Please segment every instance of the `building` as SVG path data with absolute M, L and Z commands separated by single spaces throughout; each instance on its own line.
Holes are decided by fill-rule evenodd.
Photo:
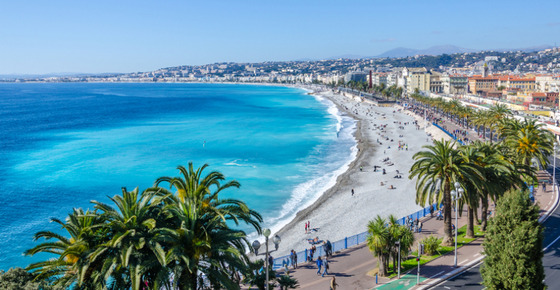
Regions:
M 413 94 L 417 89 L 421 92 L 430 92 L 430 77 L 431 75 L 426 68 L 408 68 L 408 73 L 406 79 L 406 92 L 409 94 Z
M 467 93 L 468 83 L 468 77 L 465 75 L 456 74 L 452 75 L 443 75 L 440 77 L 443 89 L 443 93 L 448 94 L 459 95 L 463 95 Z
M 345 76 L 345 82 L 347 83 L 351 81 L 362 82 L 366 82 L 367 80 L 368 73 L 360 71 L 354 71 L 352 72 L 348 72 Z
M 535 90 L 539 92 L 560 92 L 560 76 L 548 75 L 541 75 L 535 77 Z
M 388 74 L 386 73 L 372 73 L 371 76 L 371 84 L 375 86 L 378 86 L 382 84 L 388 85 Z M 369 79 L 368 80 L 369 82 Z
M 531 91 L 535 91 L 535 77 L 525 77 L 507 76 L 503 76 L 505 77 L 500 77 L 498 80 L 498 87 L 503 87 L 507 89 L 514 89 L 531 92 Z
M 429 77 L 430 86 L 429 88 L 430 92 L 435 93 L 442 93 L 443 91 L 443 87 L 441 77 L 443 76 L 439 73 L 435 72 L 431 72 L 431 74 Z
M 468 90 L 470 93 L 479 95 L 486 96 L 488 91 L 494 91 L 498 88 L 499 77 L 488 76 L 484 77 L 479 75 L 468 78 Z

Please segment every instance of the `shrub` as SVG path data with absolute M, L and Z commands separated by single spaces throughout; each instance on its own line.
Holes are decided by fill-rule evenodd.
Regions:
M 436 252 L 441 242 L 441 239 L 436 237 L 437 236 L 429 236 L 422 240 L 422 242 L 424 245 L 424 252 L 428 255 L 434 255 Z

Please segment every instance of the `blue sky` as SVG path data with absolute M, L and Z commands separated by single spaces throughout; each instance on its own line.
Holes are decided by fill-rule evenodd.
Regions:
M 26 74 L 68 72 L 84 72 L 89 73 L 147 71 L 169 66 L 202 64 L 218 62 L 257 62 L 271 60 L 319 59 L 349 54 L 367 56 L 374 56 L 396 47 L 424 49 L 431 46 L 448 44 L 475 49 L 520 48 L 560 42 L 560 1 L 437 1 L 421 0 L 363 1 L 341 0 L 336 1 L 292 0 L 272 1 L 266 0 L 188 1 L 156 0 L 81 1 L 71 0 L 31 1 L 3 0 L 0 6 L 0 74 Z

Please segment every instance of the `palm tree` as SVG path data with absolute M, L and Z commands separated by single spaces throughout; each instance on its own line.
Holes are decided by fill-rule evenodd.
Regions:
M 378 257 L 379 273 L 380 276 L 387 276 L 387 269 L 388 261 L 390 250 L 393 245 L 391 239 L 392 241 L 390 234 L 386 225 L 387 221 L 378 215 L 374 220 L 370 221 L 367 226 L 368 230 L 368 235 L 366 241 L 371 252 Z
M 480 110 L 482 111 L 478 111 L 473 115 L 472 122 L 477 128 L 477 132 L 481 133 L 480 132 L 482 128 L 482 133 L 483 139 L 486 139 L 486 135 L 487 129 L 490 125 L 492 120 L 491 121 L 489 114 L 488 115 L 487 111 L 484 111 Z
M 490 110 L 486 112 L 486 114 L 488 121 L 488 127 L 490 130 L 490 142 L 493 142 L 493 133 L 494 131 L 498 132 L 506 121 L 511 117 L 512 113 L 510 109 L 505 105 L 498 104 L 490 108 Z
M 169 183 L 170 188 L 175 188 L 177 196 L 183 203 L 189 200 L 193 205 L 200 206 L 204 211 L 214 215 L 220 216 L 223 221 L 231 221 L 238 225 L 240 221 L 250 225 L 261 235 L 261 229 L 260 224 L 262 221 L 262 216 L 257 212 L 251 209 L 242 201 L 235 199 L 219 199 L 219 193 L 231 187 L 240 188 L 239 182 L 233 180 L 221 185 L 221 182 L 225 180 L 225 176 L 221 172 L 213 171 L 203 177 L 203 171 L 209 166 L 207 163 L 195 170 L 192 162 L 189 162 L 188 169 L 182 166 L 176 167 L 181 173 L 182 177 L 161 177 L 156 180 L 153 188 L 148 189 L 170 197 L 173 193 L 164 188 L 158 186 L 164 182 Z
M 509 188 L 526 188 L 524 181 L 523 176 L 532 175 L 530 167 L 514 163 L 511 158 L 504 155 L 504 147 L 502 143 L 492 143 L 476 141 L 463 153 L 465 158 L 470 155 L 470 161 L 481 167 L 484 174 L 484 181 L 477 186 L 473 185 L 471 180 L 465 180 L 464 183 L 467 187 L 467 191 L 475 191 L 481 202 L 482 208 L 481 220 L 482 230 L 486 229 L 488 206 L 489 198 L 496 202 Z M 469 216 L 469 224 L 472 228 L 471 216 Z M 476 202 L 472 208 L 475 209 L 479 206 Z
M 460 213 L 462 212 L 463 204 L 467 204 L 467 229 L 466 236 L 470 238 L 474 238 L 474 213 L 476 208 L 478 208 L 482 190 L 481 186 L 486 180 L 475 180 L 461 179 L 460 183 L 463 187 L 464 191 L 459 208 L 457 212 Z M 460 154 L 464 162 L 469 163 L 480 165 L 478 162 L 481 157 L 481 153 L 473 146 L 462 146 L 460 149 Z
M 505 139 L 505 143 L 512 151 L 512 157 L 515 157 L 517 162 L 526 165 L 530 165 L 533 158 L 538 162 L 538 165 L 545 167 L 548 165 L 548 156 L 552 155 L 554 138 L 551 133 L 545 130 L 543 124 L 539 124 L 534 120 L 525 119 L 524 121 L 512 121 L 505 125 L 501 134 Z
M 393 262 L 393 273 L 395 273 L 398 264 L 399 250 L 400 247 L 400 253 L 401 259 L 406 259 L 415 240 L 414 235 L 411 230 L 407 227 L 403 225 L 398 225 L 398 219 L 394 215 L 390 215 L 388 219 L 388 229 L 390 236 L 391 240 L 389 246 L 391 246 L 391 254 Z
M 442 243 L 445 245 L 450 245 L 454 242 L 451 233 L 451 197 L 450 193 L 454 182 L 464 179 L 477 180 L 481 180 L 483 175 L 477 166 L 473 164 L 465 162 L 463 158 L 459 155 L 459 150 L 455 149 L 456 142 L 443 141 L 434 141 L 434 145 L 424 146 L 427 150 L 418 152 L 412 157 L 417 161 L 411 166 L 409 179 L 417 178 L 416 185 L 416 203 L 420 205 L 425 206 L 427 199 L 431 202 L 437 200 L 440 204 L 443 200 L 444 210 L 444 238 Z
M 43 238 L 48 241 L 40 244 L 24 252 L 24 254 L 30 256 L 39 253 L 46 253 L 58 255 L 55 259 L 50 259 L 45 261 L 30 264 L 26 269 L 29 271 L 34 271 L 37 275 L 37 279 L 46 280 L 54 279 L 54 285 L 66 288 L 74 284 L 78 286 L 87 288 L 93 286 L 92 278 L 101 270 L 101 263 L 90 262 L 88 257 L 94 251 L 96 246 L 101 243 L 106 239 L 101 227 L 105 220 L 96 212 L 87 211 L 85 212 L 81 209 L 74 209 L 72 213 L 67 217 L 65 222 L 55 218 L 51 218 L 51 221 L 60 225 L 71 237 L 67 238 L 57 233 L 49 231 L 41 231 L 35 234 L 34 239 L 37 240 Z
M 238 288 L 237 284 L 232 280 L 228 271 L 232 268 L 246 273 L 248 260 L 244 250 L 250 247 L 244 231 L 231 229 L 226 222 L 232 222 L 237 225 L 241 222 L 251 225 L 257 232 L 261 232 L 260 224 L 262 217 L 255 211 L 250 209 L 244 202 L 234 199 L 219 199 L 219 193 L 226 188 L 239 186 L 238 181 L 231 181 L 222 185 L 221 181 L 226 179 L 221 173 L 214 171 L 203 177 L 202 172 L 208 165 L 206 164 L 195 170 L 192 163 L 189 163 L 188 169 L 182 166 L 178 167 L 183 177 L 161 177 L 156 180 L 154 188 L 149 189 L 165 197 L 165 212 L 174 217 L 165 234 L 169 249 L 167 254 L 168 262 L 179 284 L 186 289 L 192 288 L 196 289 L 198 272 L 204 272 L 210 280 L 214 280 L 230 289 Z M 176 188 L 176 195 L 166 189 L 158 186 L 164 182 L 169 183 L 170 188 Z
M 92 261 L 103 261 L 104 278 L 113 277 L 114 283 L 120 287 L 124 286 L 139 290 L 146 282 L 152 287 L 167 283 L 169 273 L 166 267 L 166 256 L 161 232 L 164 227 L 162 223 L 163 217 L 161 202 L 162 197 L 156 197 L 155 192 L 145 191 L 140 195 L 137 188 L 130 192 L 122 187 L 122 196 L 117 195 L 109 199 L 116 205 L 117 209 L 107 204 L 96 201 L 91 201 L 106 220 L 107 234 L 110 240 L 98 246 L 96 250 L 90 257 Z

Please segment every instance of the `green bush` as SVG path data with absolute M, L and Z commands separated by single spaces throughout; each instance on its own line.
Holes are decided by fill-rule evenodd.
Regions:
M 438 248 L 441 243 L 441 239 L 436 237 L 437 236 L 429 236 L 422 240 L 422 242 L 424 245 L 424 250 L 425 254 L 430 255 L 434 255 L 437 251 Z

